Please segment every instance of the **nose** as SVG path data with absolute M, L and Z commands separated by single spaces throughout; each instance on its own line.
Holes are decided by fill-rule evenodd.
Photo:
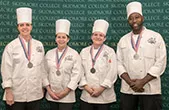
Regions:
M 26 28 L 28 26 L 25 24 L 24 23 L 23 28 Z
M 99 34 L 98 36 L 97 34 L 96 38 L 100 38 Z
M 136 18 L 133 18 L 133 22 L 135 23 L 136 22 Z

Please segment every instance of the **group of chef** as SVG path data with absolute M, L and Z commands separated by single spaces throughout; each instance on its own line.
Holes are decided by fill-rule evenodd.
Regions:
M 70 21 L 66 19 L 60 19 L 56 20 L 56 26 L 55 41 L 57 45 L 56 47 L 50 50 L 45 54 L 44 48 L 42 43 L 31 36 L 32 26 L 32 9 L 27 7 L 17 8 L 16 12 L 17 14 L 17 27 L 19 32 L 18 37 L 9 43 L 5 48 L 2 57 L 1 69 L 2 81 L 2 86 L 4 90 L 4 98 L 7 110 L 40 110 L 41 99 L 45 96 L 50 106 L 50 110 L 73 110 L 73 105 L 76 101 L 75 91 L 78 87 L 81 91 L 80 110 L 110 110 L 111 107 L 116 100 L 116 96 L 114 86 L 118 75 L 121 80 L 120 110 L 137 110 L 139 105 L 140 110 L 162 110 L 161 84 L 160 77 L 164 72 L 166 65 L 166 49 L 164 41 L 162 37 L 159 33 L 148 29 L 143 25 L 144 19 L 142 11 L 142 4 L 139 2 L 131 2 L 126 6 L 127 12 L 127 17 L 128 23 L 131 27 L 131 31 L 122 37 L 117 45 L 117 52 L 115 53 L 114 49 L 103 43 L 106 41 L 106 35 L 109 25 L 109 24 L 106 20 L 100 19 L 95 20 L 93 25 L 91 37 L 92 44 L 82 49 L 80 54 L 74 49 L 67 45 L 71 38 L 70 34 Z M 43 92 L 45 88 L 47 92 Z

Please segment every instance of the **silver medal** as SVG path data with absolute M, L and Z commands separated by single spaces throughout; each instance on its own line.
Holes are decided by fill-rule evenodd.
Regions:
M 138 60 L 139 59 L 139 55 L 137 54 L 136 54 L 133 56 L 135 60 Z
M 56 71 L 57 76 L 60 76 L 61 74 L 59 70 Z
M 28 68 L 32 68 L 33 66 L 34 65 L 30 62 L 27 64 Z
M 95 68 L 91 68 L 90 71 L 90 72 L 94 74 L 96 72 Z

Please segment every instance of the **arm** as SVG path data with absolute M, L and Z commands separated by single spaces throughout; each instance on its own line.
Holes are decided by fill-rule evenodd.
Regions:
M 56 94 L 59 98 L 60 99 L 61 99 L 67 95 L 69 94 L 69 92 L 73 90 L 74 92 L 78 85 L 79 80 L 80 82 L 81 72 L 81 67 L 82 69 L 81 64 L 81 59 L 79 54 L 77 53 L 76 53 L 73 59 L 73 66 L 71 72 L 73 72 L 69 75 L 71 75 L 70 82 L 68 84 L 66 88 L 64 88 L 64 90 Z
M 109 52 L 107 60 L 108 66 L 107 70 L 108 70 L 105 78 L 101 85 L 102 87 L 107 88 L 112 88 L 110 87 L 114 86 L 114 84 L 117 79 L 117 62 L 116 55 L 114 51 L 115 50 L 113 50 Z
M 157 39 L 156 43 L 158 43 L 154 46 L 156 46 L 155 57 L 154 61 L 155 61 L 154 65 L 152 65 L 148 71 L 147 75 L 144 78 L 140 79 L 136 79 L 135 84 L 132 88 L 137 91 L 139 89 L 143 87 L 144 87 L 144 85 L 153 80 L 161 76 L 164 71 L 166 67 L 166 49 L 165 44 L 160 34 L 158 34 L 157 38 L 160 38 L 158 39 Z
M 11 52 L 12 54 L 12 47 L 11 47 L 8 45 L 7 45 L 3 53 L 2 58 L 1 68 L 2 82 L 2 88 L 5 89 L 6 98 L 6 102 L 9 106 L 10 105 L 14 104 L 14 98 L 13 93 L 11 87 L 12 89 L 12 71 L 13 65 L 12 67 L 13 61 L 12 56 Z
M 83 49 L 80 54 L 82 62 L 82 66 L 81 77 L 79 84 L 79 89 L 83 89 L 89 93 L 91 96 L 93 92 L 93 90 L 87 83 L 86 77 L 85 74 L 85 66 L 84 68 L 85 63 L 83 61 L 87 59 L 84 59 L 86 54 L 84 53 L 86 53 Z
M 155 61 L 153 65 L 152 65 L 148 71 L 147 75 L 144 78 L 140 79 L 136 79 L 135 86 L 133 86 L 133 89 L 137 90 L 138 89 L 142 87 L 149 82 L 155 79 L 160 77 L 163 73 L 166 67 L 166 49 L 165 44 L 160 34 L 159 33 L 157 37 L 156 44 L 153 46 L 156 46 L 155 55 L 154 61 Z
M 7 87 L 11 88 L 12 86 L 12 70 L 13 66 L 12 63 L 13 65 L 12 52 L 12 48 L 9 46 L 7 46 L 4 51 L 2 57 L 1 69 L 2 81 L 3 81 L 2 84 L 3 90 L 5 88 L 9 88 Z
M 54 94 L 59 98 L 57 99 L 61 99 L 68 95 L 71 90 L 71 89 L 67 87 L 68 88 L 66 88 L 62 91 L 58 93 Z
M 80 80 L 82 71 L 82 67 L 80 55 L 77 53 L 74 57 L 73 66 L 72 70 L 71 77 L 70 81 L 67 87 L 68 88 L 72 90 L 75 90 L 77 88 L 78 84 L 78 83 Z
M 163 73 L 165 71 L 166 65 L 166 58 L 167 60 L 166 52 L 166 48 L 165 43 L 161 36 L 162 35 L 158 35 L 159 39 L 157 39 L 156 43 L 157 41 L 157 44 L 155 56 L 155 62 L 153 66 L 149 69 L 148 73 L 152 76 L 156 77 L 160 77 Z
M 141 86 L 138 88 L 135 87 L 138 86 L 137 83 L 137 81 L 140 81 L 135 79 L 130 79 L 130 78 L 127 72 L 124 72 L 121 76 L 121 78 L 125 80 L 127 84 L 131 87 L 133 91 L 138 92 L 144 92 L 144 90 L 143 86 Z
M 133 86 L 132 80 L 130 78 L 127 72 L 124 72 L 120 77 L 125 80 L 127 84 L 131 87 Z
M 6 103 L 11 106 L 12 105 L 14 104 L 14 98 L 13 93 L 11 88 L 7 87 L 6 89 L 5 87 L 6 99 Z
M 113 86 L 114 86 L 114 84 L 117 78 L 117 62 L 116 55 L 114 51 L 114 50 L 110 51 L 109 50 L 107 57 L 107 62 L 106 62 L 108 66 L 106 69 L 107 71 L 106 70 L 106 74 L 105 78 L 101 84 L 101 86 L 99 87 L 94 88 L 94 87 L 92 88 L 93 90 L 92 96 L 96 97 L 100 96 L 105 89 L 110 88 Z
M 85 65 L 83 61 L 83 60 L 87 60 L 85 59 L 83 59 L 85 54 L 86 53 L 82 50 L 80 54 L 82 63 L 81 76 L 81 78 L 79 84 L 79 88 L 82 89 L 86 89 L 83 87 L 87 86 L 87 83 L 85 74 L 85 70 L 83 69 L 85 69 L 84 65 Z
M 143 88 L 145 84 L 152 80 L 156 78 L 156 77 L 153 76 L 148 73 L 143 79 L 135 79 L 135 80 L 132 84 L 132 86 L 129 86 L 136 92 L 143 92 L 144 90 Z M 142 90 L 143 90 L 143 91 L 142 91 Z
M 125 69 L 123 62 L 124 62 L 123 54 L 121 48 L 120 48 L 122 44 L 121 43 L 120 41 L 117 46 L 117 69 L 119 77 L 121 78 L 121 77 L 123 73 L 127 73 L 126 67 Z
M 56 95 L 56 93 L 51 90 L 50 85 L 47 85 L 46 87 L 47 91 L 51 97 L 52 99 L 57 100 L 60 98 Z
M 48 87 L 46 86 L 50 85 L 48 77 L 49 77 L 49 72 L 48 61 L 48 57 L 50 57 L 50 54 L 47 52 L 44 58 L 41 68 L 42 71 L 43 69 L 43 87 Z

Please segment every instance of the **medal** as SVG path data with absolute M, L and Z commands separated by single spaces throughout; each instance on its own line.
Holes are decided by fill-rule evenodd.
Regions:
M 19 37 L 20 42 L 24 52 L 25 56 L 29 62 L 27 65 L 28 68 L 32 68 L 33 66 L 34 65 L 30 62 L 31 58 L 31 40 L 29 40 L 28 44 L 27 48 L 28 46 L 28 49 L 26 49 L 26 45 L 23 39 L 24 38 Z
M 140 59 L 139 58 L 139 55 L 137 54 L 136 54 L 132 57 L 136 60 Z
M 103 49 L 103 43 L 99 48 L 95 56 L 94 57 L 93 52 L 94 46 L 93 45 L 91 46 L 90 51 L 92 62 L 92 69 L 91 67 L 90 72 L 94 74 L 96 71 L 96 69 L 94 67 L 96 61 Z
M 60 76 L 61 74 L 59 70 L 56 71 L 57 76 Z
M 59 76 L 61 75 L 61 72 L 59 71 L 60 67 L 60 65 L 67 52 L 68 48 L 69 47 L 66 47 L 60 57 L 59 59 L 58 47 L 56 50 L 56 66 L 57 72 L 56 70 L 56 75 Z
M 33 66 L 33 65 L 30 61 L 27 65 L 28 68 L 32 68 Z
M 131 43 L 133 50 L 134 48 L 135 53 L 133 57 L 136 61 L 137 60 L 139 59 L 139 55 L 138 54 L 137 55 L 140 44 L 142 36 L 143 30 L 144 30 L 143 28 L 138 36 L 137 40 L 135 41 L 137 42 L 135 42 L 133 37 L 134 33 L 131 33 Z
M 91 68 L 90 71 L 90 72 L 94 74 L 96 72 L 95 68 Z

